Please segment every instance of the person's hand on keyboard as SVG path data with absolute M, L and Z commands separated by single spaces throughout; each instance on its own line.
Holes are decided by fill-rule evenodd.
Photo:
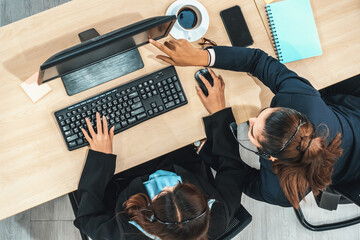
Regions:
M 84 128 L 81 129 L 86 139 L 89 143 L 92 150 L 109 154 L 112 154 L 113 151 L 112 146 L 113 139 L 114 133 L 114 127 L 111 127 L 110 132 L 108 129 L 108 125 L 107 120 L 105 116 L 102 117 L 103 127 L 101 121 L 100 115 L 97 111 L 96 116 L 96 124 L 97 132 L 96 134 L 89 119 L 85 117 L 85 120 L 87 124 L 90 135 L 86 132 Z
M 225 98 L 224 94 L 225 84 L 221 76 L 216 76 L 216 74 L 210 69 L 208 69 L 208 70 L 212 77 L 215 85 L 211 86 L 210 84 L 205 78 L 205 77 L 200 74 L 199 76 L 205 85 L 208 91 L 208 96 L 205 96 L 205 95 L 199 86 L 196 86 L 197 92 L 203 104 L 210 114 L 213 114 L 224 109 L 225 109 Z
M 157 55 L 156 58 L 160 59 L 172 65 L 181 66 L 207 66 L 209 62 L 209 56 L 207 50 L 198 49 L 193 47 L 187 40 L 183 39 L 167 41 L 163 44 L 151 39 L 148 41 L 161 51 L 168 55 L 168 56 L 161 55 Z

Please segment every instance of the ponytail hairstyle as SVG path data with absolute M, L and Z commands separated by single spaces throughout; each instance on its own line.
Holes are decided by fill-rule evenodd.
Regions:
M 207 235 L 210 219 L 210 210 L 208 206 L 208 197 L 201 193 L 199 189 L 193 185 L 188 183 L 179 183 L 172 192 L 161 192 L 157 197 L 152 200 L 150 200 L 146 194 L 140 193 L 131 196 L 124 204 L 125 212 L 129 217 L 131 221 L 134 221 L 138 224 L 148 233 L 156 236 L 164 240 L 181 240 L 185 239 L 192 240 L 198 239 L 203 240 L 207 240 Z
M 316 196 L 330 184 L 333 171 L 333 166 L 337 159 L 342 155 L 341 140 L 341 134 L 339 133 L 327 144 L 328 129 L 326 125 L 320 125 L 325 127 L 326 131 L 318 133 L 307 117 L 293 109 L 285 108 L 277 108 L 265 121 L 265 126 L 263 136 L 259 141 L 261 147 L 261 151 L 268 153 L 277 159 L 273 164 L 273 169 L 279 180 L 281 186 L 285 195 L 292 205 L 298 210 L 299 204 L 299 194 L 302 200 L 305 196 L 309 186 Z M 278 152 L 287 142 L 288 144 L 282 151 Z

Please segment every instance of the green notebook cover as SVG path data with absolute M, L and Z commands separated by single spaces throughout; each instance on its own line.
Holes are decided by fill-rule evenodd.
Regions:
M 266 5 L 266 9 L 269 20 L 270 26 L 273 36 L 274 44 L 276 48 L 278 57 L 281 63 L 286 63 L 316 56 L 321 55 L 322 51 L 311 6 L 309 0 L 286 0 L 279 2 L 273 3 Z

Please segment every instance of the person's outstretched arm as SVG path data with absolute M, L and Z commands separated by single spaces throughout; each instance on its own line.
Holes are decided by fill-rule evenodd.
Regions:
M 120 231 L 121 227 L 117 221 L 114 215 L 108 212 L 103 202 L 104 195 L 106 187 L 114 174 L 116 161 L 116 155 L 112 155 L 112 142 L 114 133 L 114 129 L 112 128 L 108 131 L 107 121 L 105 117 L 103 117 L 104 129 L 102 126 L 99 113 L 97 113 L 97 133 L 95 133 L 89 120 L 86 117 L 86 121 L 89 129 L 90 135 L 83 129 L 82 130 L 87 140 L 90 144 L 90 148 L 78 187 L 79 201 L 79 206 L 74 223 L 74 225 L 87 235 L 93 239 L 124 239 L 121 235 Z
M 270 56 L 260 49 L 256 49 L 240 47 L 234 47 L 216 46 L 203 50 L 194 48 L 187 40 L 181 39 L 179 40 L 171 40 L 162 44 L 153 40 L 150 40 L 151 43 L 167 55 L 168 56 L 159 55 L 156 57 L 172 65 L 185 66 L 207 66 L 222 69 L 235 71 L 248 72 L 250 73 L 264 83 L 275 94 L 280 92 L 284 93 L 297 94 L 295 93 L 314 95 L 320 96 L 318 92 L 313 88 L 309 81 L 299 76 L 294 72 L 290 70 L 276 59 Z

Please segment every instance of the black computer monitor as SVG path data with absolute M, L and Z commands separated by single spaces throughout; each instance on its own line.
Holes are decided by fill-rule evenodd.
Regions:
M 70 73 L 74 72 L 91 65 L 97 63 L 114 56 L 128 51 L 148 43 L 148 40 L 151 38 L 156 40 L 167 36 L 176 20 L 175 14 L 170 16 L 162 16 L 150 18 L 143 20 L 119 29 L 103 35 L 92 38 L 77 45 L 62 51 L 54 55 L 44 62 L 40 67 L 40 71 L 38 81 L 38 85 L 56 78 L 65 76 Z

